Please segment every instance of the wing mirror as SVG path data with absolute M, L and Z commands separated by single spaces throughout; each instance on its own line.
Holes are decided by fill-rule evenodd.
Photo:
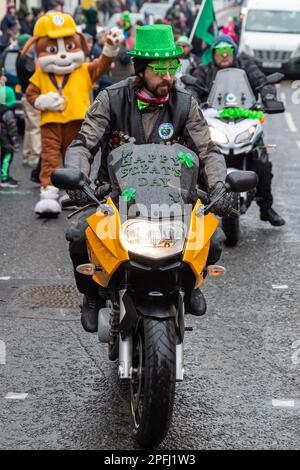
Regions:
M 52 172 L 51 177 L 51 181 L 53 185 L 60 189 L 73 190 L 82 189 L 84 185 L 88 184 L 90 182 L 88 178 L 79 170 L 74 168 L 61 168 Z
M 252 171 L 233 171 L 227 175 L 226 180 L 226 186 L 229 191 L 242 193 L 240 192 L 246 192 L 256 187 L 258 183 L 258 177 L 256 173 Z

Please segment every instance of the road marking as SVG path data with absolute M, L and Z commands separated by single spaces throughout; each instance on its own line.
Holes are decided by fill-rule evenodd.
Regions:
M 6 189 L 8 190 L 0 190 L 0 194 L 5 195 L 13 195 L 24 196 L 28 195 L 33 194 L 32 191 L 26 190 L 10 190 Z
M 281 93 L 280 94 L 281 101 L 283 101 L 283 102 L 286 107 L 286 94 L 283 92 Z
M 298 131 L 293 118 L 290 112 L 285 112 L 284 114 L 289 130 L 294 133 Z
M 276 285 L 272 284 L 272 288 L 275 289 L 288 289 L 288 285 Z
M 297 146 L 300 151 L 300 141 L 296 141 Z
M 10 280 L 11 278 L 11 276 L 2 276 L 4 277 L 0 277 L 0 282 L 2 279 L 2 281 L 6 280 Z
M 0 363 L 1 365 L 5 365 L 6 363 L 6 346 L 4 341 L 2 340 L 0 340 Z
M 273 399 L 272 402 L 272 406 L 277 407 L 291 408 L 295 407 L 295 401 L 293 400 L 279 400 Z
M 28 394 L 29 393 L 19 393 L 9 392 L 5 397 L 5 399 L 12 400 L 25 400 L 27 398 Z

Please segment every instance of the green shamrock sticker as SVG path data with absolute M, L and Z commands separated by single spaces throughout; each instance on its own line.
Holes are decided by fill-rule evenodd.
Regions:
M 177 155 L 182 165 L 186 164 L 185 165 L 189 168 L 191 168 L 194 166 L 194 162 L 192 154 L 188 153 L 186 154 L 182 152 L 179 152 Z
M 136 189 L 134 188 L 128 188 L 124 190 L 123 190 L 121 194 L 125 202 L 130 203 L 132 199 L 135 195 L 136 193 Z

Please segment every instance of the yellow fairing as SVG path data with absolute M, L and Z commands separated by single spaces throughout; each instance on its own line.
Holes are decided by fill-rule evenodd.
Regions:
M 202 272 L 206 264 L 210 246 L 210 240 L 219 223 L 218 219 L 211 214 L 199 217 L 196 214 L 198 208 L 201 204 L 201 200 L 198 200 L 193 210 L 192 214 L 190 227 L 183 259 L 183 261 L 189 265 L 193 271 L 196 277 L 196 288 L 200 286 L 203 282 Z
M 120 221 L 119 213 L 112 200 L 109 198 L 106 203 L 113 207 L 114 211 L 113 215 L 106 215 L 99 211 L 87 218 L 87 221 L 89 226 L 86 230 L 87 245 L 89 254 L 90 261 L 102 269 L 93 276 L 93 280 L 105 288 L 107 286 L 113 274 L 122 263 L 129 260 L 128 252 L 123 246 L 120 239 L 121 222 Z

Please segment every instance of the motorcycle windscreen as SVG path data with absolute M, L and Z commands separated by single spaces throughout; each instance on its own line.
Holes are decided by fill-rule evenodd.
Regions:
M 217 74 L 207 101 L 209 107 L 219 110 L 230 107 L 239 107 L 245 109 L 251 109 L 256 103 L 256 99 L 245 71 L 237 68 L 228 68 L 219 71 Z
M 185 217 L 190 214 L 197 198 L 195 189 L 197 183 L 199 168 L 199 160 L 197 155 L 189 149 L 179 144 L 170 145 L 156 144 L 136 145 L 132 141 L 115 149 L 108 157 L 108 169 L 113 189 L 112 197 L 119 210 L 121 217 L 124 221 L 124 216 L 129 219 L 140 218 L 151 220 L 168 218 L 172 217 L 177 218 Z

